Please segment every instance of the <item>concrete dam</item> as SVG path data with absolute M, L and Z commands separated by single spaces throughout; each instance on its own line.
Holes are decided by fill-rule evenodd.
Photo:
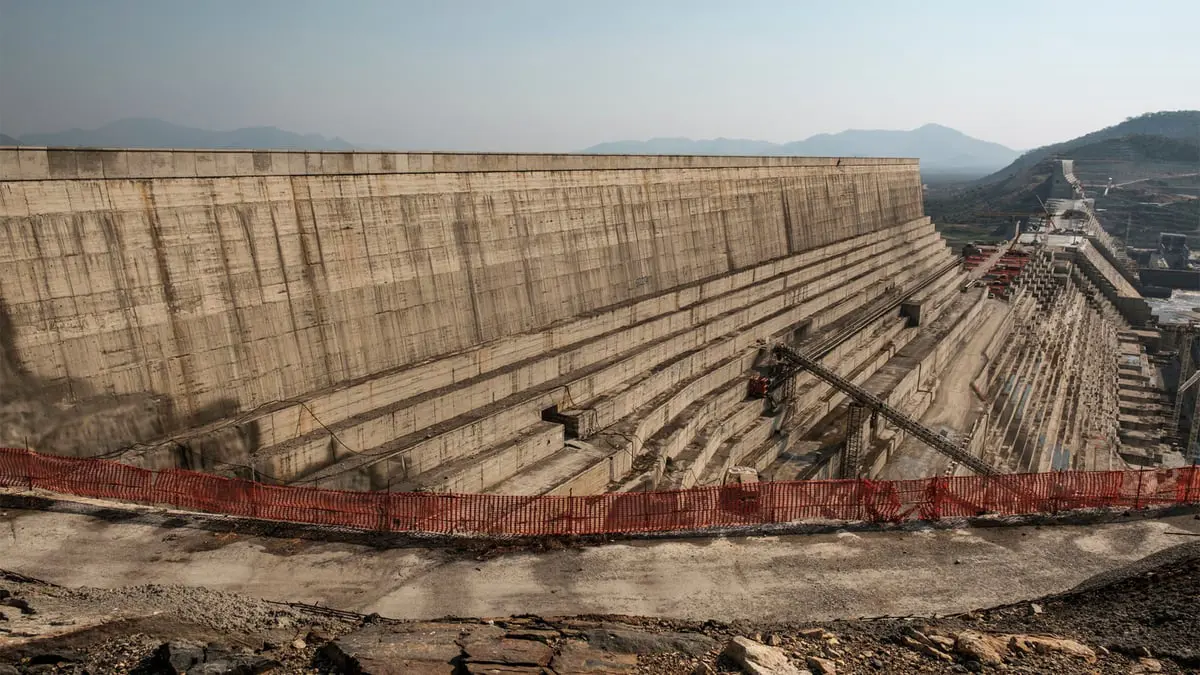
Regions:
M 1104 256 L 1100 240 L 1011 241 L 962 255 L 949 249 L 924 213 L 918 163 L 905 159 L 107 150 L 0 148 L 0 445 L 80 457 L 103 457 L 150 468 L 191 468 L 275 483 L 361 490 L 567 494 L 691 487 L 722 482 L 733 467 L 755 467 L 764 478 L 915 476 L 964 471 L 810 373 L 798 373 L 779 399 L 749 395 L 763 368 L 763 345 L 780 341 L 819 355 L 824 366 L 1010 471 L 1113 468 L 1162 462 L 1167 442 L 1153 435 L 1171 406 L 1152 357 L 1158 342 L 1143 313 L 1122 312 L 1140 301 Z

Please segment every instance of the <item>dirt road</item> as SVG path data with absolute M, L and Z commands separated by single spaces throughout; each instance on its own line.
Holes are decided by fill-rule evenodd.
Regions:
M 1019 527 L 627 542 L 548 552 L 508 554 L 484 560 L 438 550 L 417 548 L 379 549 L 356 545 L 264 537 L 148 524 L 125 518 L 10 509 L 0 516 L 0 567 L 69 586 L 115 587 L 148 584 L 180 584 L 237 592 L 267 599 L 308 602 L 398 618 L 429 618 L 446 616 L 568 615 L 592 613 L 635 614 L 685 619 L 818 621 L 836 617 L 945 613 L 1008 602 L 1066 589 L 1093 574 L 1181 542 L 1167 531 L 1200 531 L 1200 521 L 1189 516 L 1090 526 Z

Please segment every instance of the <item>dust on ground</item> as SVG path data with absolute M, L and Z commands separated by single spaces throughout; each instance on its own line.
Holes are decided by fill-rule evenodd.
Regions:
M 1087 580 L 1066 593 L 943 617 L 866 619 L 812 623 L 692 622 L 621 616 L 537 617 L 403 622 L 321 608 L 275 603 L 203 589 L 152 585 L 110 589 L 64 588 L 16 574 L 0 574 L 0 665 L 0 673 L 181 673 L 171 663 L 196 664 L 191 672 L 339 673 L 344 672 L 483 673 L 743 673 L 740 664 L 725 655 L 733 638 L 741 637 L 809 672 L 866 673 L 973 672 L 1054 673 L 1181 673 L 1200 667 L 1200 541 L 1190 541 Z

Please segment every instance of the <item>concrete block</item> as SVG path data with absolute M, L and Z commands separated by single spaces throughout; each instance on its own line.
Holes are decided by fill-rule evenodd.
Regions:
M 20 169 L 20 178 L 26 180 L 42 180 L 50 177 L 49 162 L 46 149 L 26 149 L 22 148 L 17 150 Z
M 238 175 L 238 161 L 239 153 L 219 150 L 211 153 L 214 159 L 214 176 L 227 177 Z
M 14 148 L 0 148 L 0 181 L 14 181 L 22 178 L 20 171 L 19 151 Z
M 221 175 L 221 167 L 218 166 L 217 153 L 210 151 L 198 151 L 189 153 L 194 158 L 195 172 L 196 177 L 213 177 Z M 179 154 L 182 154 L 177 152 L 177 159 Z
M 445 157 L 440 155 L 436 156 L 430 153 L 410 153 L 406 155 L 400 154 L 393 155 L 395 165 L 397 171 L 433 172 L 437 170 L 436 163 L 440 157 Z
M 69 179 L 78 177 L 78 172 L 76 158 L 76 153 L 72 150 L 51 149 L 47 151 L 48 166 L 50 177 L 56 179 Z
M 242 176 L 251 176 L 258 175 L 259 172 L 255 165 L 253 153 L 245 151 L 230 153 L 233 159 L 234 171 L 233 175 Z
M 197 176 L 197 162 L 196 153 L 189 151 L 170 151 L 171 163 L 173 167 L 173 172 L 169 175 L 179 178 L 188 178 Z
M 102 153 L 103 161 L 104 175 L 105 179 L 125 179 L 133 177 L 130 170 L 130 151 L 106 151 Z
M 155 176 L 154 161 L 154 156 L 148 151 L 129 151 L 125 155 L 128 168 L 128 177 L 133 178 L 151 178 Z

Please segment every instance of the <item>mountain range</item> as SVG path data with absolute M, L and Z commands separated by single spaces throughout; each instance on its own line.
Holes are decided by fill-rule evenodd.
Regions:
M 677 154 L 918 157 L 925 172 L 983 175 L 1000 168 L 1017 158 L 1019 153 L 999 144 L 982 141 L 941 125 L 929 124 L 910 131 L 850 130 L 834 134 L 820 134 L 804 140 L 781 144 L 757 140 L 720 138 L 707 140 L 694 140 L 686 138 L 657 138 L 646 141 L 622 141 L 598 144 L 582 152 L 594 154 Z M 200 148 L 283 148 L 319 150 L 354 150 L 356 146 L 340 138 L 329 138 L 315 134 L 299 134 L 272 127 L 254 127 L 225 131 L 214 131 L 188 127 L 150 118 L 129 118 L 116 121 L 95 129 L 73 129 L 59 132 L 27 134 L 16 137 L 0 135 L 0 144 L 63 147 Z
M 997 143 L 976 139 L 951 128 L 936 124 L 928 124 L 908 131 L 888 130 L 849 130 L 833 134 L 819 134 L 803 140 L 780 144 L 757 140 L 720 138 L 705 140 L 694 140 L 686 138 L 656 138 L 645 141 L 620 141 L 603 143 L 587 148 L 582 152 L 596 154 L 696 154 L 743 155 L 916 157 L 921 160 L 922 169 L 927 172 L 983 175 L 1001 168 L 1018 158 L 1020 153 Z
M 16 138 L 0 135 L 0 144 L 59 147 L 191 148 L 196 149 L 219 148 L 257 149 L 354 150 L 355 146 L 339 138 L 329 138 L 316 134 L 300 134 L 271 127 L 251 127 L 225 131 L 214 131 L 182 126 L 152 118 L 129 118 L 116 121 L 93 130 L 73 129 L 59 132 L 22 135 Z

